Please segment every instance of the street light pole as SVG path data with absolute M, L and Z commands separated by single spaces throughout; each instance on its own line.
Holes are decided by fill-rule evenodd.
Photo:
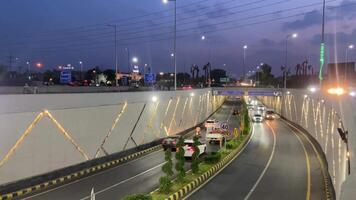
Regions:
M 290 37 L 294 38 L 298 37 L 298 34 L 296 33 L 292 34 L 288 34 L 286 37 L 285 44 L 285 64 L 283 72 L 284 82 L 284 89 L 286 89 L 287 85 L 287 78 L 288 62 L 288 41 Z
M 118 76 L 117 78 L 118 70 L 118 61 L 117 46 L 117 26 L 116 24 L 114 25 L 109 24 L 107 25 L 114 28 L 115 36 L 115 83 L 117 87 L 118 85 Z
M 174 89 L 177 90 L 177 53 L 176 49 L 177 31 L 177 0 L 162 0 L 164 4 L 166 4 L 170 1 L 173 1 L 174 3 L 174 42 L 173 46 L 174 50 L 173 49 L 174 59 Z
M 30 61 L 27 61 L 26 63 L 28 67 L 28 79 L 31 80 L 31 72 Z
M 246 54 L 246 50 L 248 47 L 249 46 L 245 45 L 243 47 L 243 79 L 245 80 L 246 79 L 245 72 L 245 64 Z
M 130 73 L 131 70 L 131 66 L 130 55 L 130 51 L 129 47 L 126 47 L 127 55 L 128 69 Z
M 325 14 L 326 0 L 323 0 L 322 23 L 321 39 L 320 50 L 320 62 L 319 77 L 319 82 L 320 88 L 322 87 L 322 83 L 324 72 L 323 72 L 325 61 Z
M 83 62 L 81 61 L 79 61 L 80 67 L 80 76 L 82 82 L 83 80 Z
M 176 48 L 176 41 L 177 37 L 176 39 L 177 23 L 177 8 L 176 3 L 177 5 L 177 0 L 174 0 L 174 70 L 175 74 L 174 79 L 174 85 L 175 83 L 174 87 L 176 91 L 177 89 L 177 57 L 176 53 L 177 55 Z

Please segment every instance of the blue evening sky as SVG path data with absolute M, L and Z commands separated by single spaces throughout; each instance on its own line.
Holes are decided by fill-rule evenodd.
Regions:
M 137 56 L 141 66 L 147 63 L 155 72 L 164 71 L 172 71 L 172 60 L 170 56 L 173 46 L 173 1 L 166 5 L 159 0 L 0 0 L 0 64 L 8 64 L 9 54 L 19 58 L 14 67 L 19 66 L 25 66 L 25 62 L 29 59 L 32 63 L 43 62 L 46 70 L 68 63 L 78 67 L 78 61 L 82 60 L 86 69 L 97 65 L 106 68 L 114 68 L 114 38 L 113 29 L 106 24 L 114 24 L 118 25 L 119 67 L 123 72 L 128 70 L 128 56 L 125 48 L 129 47 L 131 56 Z M 223 68 L 235 75 L 240 75 L 242 71 L 243 44 L 248 44 L 246 63 L 247 69 L 252 69 L 262 62 L 272 65 L 275 73 L 280 73 L 280 67 L 284 62 L 284 41 L 287 34 L 297 32 L 299 37 L 289 41 L 289 65 L 293 71 L 295 65 L 308 58 L 317 72 L 321 25 L 321 16 L 322 0 L 177 0 L 178 20 L 177 40 L 178 50 L 177 55 L 179 71 L 188 71 L 192 64 L 202 65 L 209 61 L 213 63 L 213 68 Z M 327 61 L 332 62 L 345 59 L 345 50 L 348 43 L 356 43 L 356 0 L 328 0 L 326 32 L 327 48 Z M 350 52 L 350 60 L 356 60 L 356 52 Z M 207 40 L 201 41 L 201 35 L 205 35 Z

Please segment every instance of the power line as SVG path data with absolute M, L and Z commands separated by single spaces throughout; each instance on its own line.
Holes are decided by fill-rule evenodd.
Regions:
M 91 39 L 95 39 L 100 38 L 103 36 L 109 37 L 114 35 L 113 34 L 110 30 L 109 32 L 100 32 L 98 33 L 81 35 L 82 34 L 76 35 L 64 35 L 62 32 L 60 36 L 65 38 L 58 38 L 66 40 L 68 36 L 71 37 L 86 37 L 99 36 L 94 38 L 89 38 Z M 138 28 L 123 29 L 122 27 L 119 28 L 118 33 L 119 34 L 125 32 L 129 32 L 125 34 L 135 34 L 146 31 L 154 30 L 156 29 L 152 27 L 148 27 L 151 29 L 147 30 L 144 30 L 148 28 L 142 26 Z M 200 12 L 200 10 L 195 10 L 190 12 L 200 13 L 196 16 L 187 17 L 183 18 L 178 18 L 179 22 L 199 17 L 200 16 L 204 16 L 210 13 L 212 11 Z M 247 6 L 260 3 L 261 2 L 268 1 L 266 0 L 259 0 L 257 1 L 251 2 L 249 3 L 236 5 L 230 8 L 246 7 Z M 12 43 L 8 44 L 3 44 L 3 46 L 22 46 L 25 44 L 21 43 Z M 164 24 L 171 24 L 171 22 L 166 22 L 162 23 L 158 23 L 153 27 L 161 28 L 160 26 Z M 53 41 L 53 38 L 49 38 L 47 39 L 38 41 L 37 39 L 36 42 L 40 42 Z M 104 27 L 100 27 L 100 31 L 104 30 L 108 27 L 102 26 Z M 76 33 L 88 33 L 88 31 L 80 31 Z M 234 1 L 228 1 L 227 3 L 236 2 Z M 141 21 L 142 22 L 147 22 L 146 18 L 145 20 Z M 169 26 L 165 27 L 162 28 L 171 28 L 170 26 Z M 225 3 L 219 3 L 219 5 L 223 5 Z M 78 40 L 85 40 L 85 38 L 82 38 Z M 239 10 L 239 12 L 244 12 L 241 10 Z M 219 17 L 223 17 L 225 15 L 223 15 Z M 96 32 L 99 29 L 95 29 Z M 291 0 L 285 0 L 287 1 L 285 2 L 289 1 Z M 36 37 L 38 36 L 37 34 Z
M 312 3 L 314 4 L 310 4 L 282 10 L 270 12 L 258 15 L 251 16 L 247 16 L 243 18 L 236 19 L 227 21 L 226 20 L 219 23 L 211 24 L 205 26 L 205 27 L 222 25 L 225 24 L 233 23 L 237 21 L 241 21 L 254 19 L 255 18 L 264 17 L 272 14 L 279 13 L 288 12 L 294 10 L 298 10 L 298 9 L 310 7 L 315 6 L 321 4 L 319 3 Z M 172 33 L 172 31 L 169 32 L 161 33 L 153 35 L 147 36 L 143 36 L 120 39 L 119 42 L 126 41 L 135 40 L 139 39 L 143 39 L 151 37 L 161 37 Z M 201 29 L 203 27 L 198 27 L 194 28 L 187 28 L 179 30 L 178 32 L 186 32 L 188 31 Z M 55 47 L 49 48 L 43 50 L 48 51 L 57 50 L 61 48 L 65 48 L 67 46 L 59 46 Z M 80 46 L 89 46 L 94 45 L 96 44 L 90 43 L 81 43 Z M 100 43 L 103 44 L 111 42 L 112 41 L 104 41 Z M 337 0 L 330 0 L 329 3 L 335 1 Z M 122 44 L 120 45 L 124 45 L 126 44 Z M 303 15 L 305 14 L 304 12 Z M 68 47 L 71 48 L 73 47 Z
M 218 19 L 222 18 L 226 19 L 226 17 L 232 17 L 236 14 L 240 14 L 245 12 L 252 11 L 276 5 L 287 2 L 288 1 L 282 0 L 283 1 L 274 2 L 270 4 L 262 6 L 255 7 L 247 9 L 242 9 L 232 12 L 226 14 L 222 14 L 218 16 Z M 148 32 L 155 32 L 150 30 L 153 30 L 159 28 L 157 27 L 153 27 L 151 28 L 145 29 L 134 32 L 132 32 L 130 37 L 123 38 L 118 41 L 123 41 L 133 39 L 138 39 L 148 37 L 152 37 L 152 35 L 146 36 L 141 34 L 144 34 Z M 92 44 L 92 42 L 88 43 L 81 43 L 81 41 L 94 40 L 109 38 L 113 37 L 113 32 L 110 31 L 97 37 L 91 38 L 82 38 L 78 39 L 75 41 L 68 44 L 72 46 L 73 44 L 77 43 L 77 45 L 83 45 Z M 198 20 L 192 20 L 184 23 L 183 24 L 180 20 L 178 24 L 183 25 L 192 24 L 198 22 Z M 170 32 L 165 32 L 153 35 L 153 37 L 156 36 L 160 36 L 167 33 L 172 34 L 171 30 Z M 187 19 L 195 19 L 195 17 L 190 17 L 188 18 L 184 18 Z M 138 36 L 132 37 L 132 35 L 140 35 Z M 274 12 L 273 12 L 269 14 L 274 14 Z M 244 20 L 247 18 L 241 18 Z M 203 15 L 207 14 L 208 13 L 204 13 Z M 259 2 L 261 1 L 257 1 L 255 3 Z M 106 41 L 104 42 L 108 42 L 110 41 Z M 66 45 L 64 44 L 65 45 L 60 45 L 62 46 Z M 248 4 L 243 4 L 246 5 Z M 168 28 L 170 27 L 165 27 Z M 21 45 L 23 44 L 18 44 Z
M 243 27 L 255 25 L 263 23 L 267 23 L 273 21 L 277 21 L 285 19 L 299 16 L 303 16 L 309 12 L 310 11 L 306 12 L 305 12 L 298 14 L 285 17 L 277 18 L 275 19 L 251 23 L 235 26 L 226 28 L 222 28 L 218 30 L 207 32 L 205 33 L 209 33 L 216 32 L 230 30 Z M 171 37 L 167 37 L 165 38 L 157 39 L 140 42 L 132 43 L 129 44 L 135 44 L 139 43 L 143 44 L 146 43 L 150 43 L 160 41 L 168 40 L 172 39 Z M 291 9 L 295 9 L 304 8 L 312 5 L 310 4 L 308 5 L 300 6 L 298 7 L 284 10 L 284 12 L 290 11 Z M 354 6 L 356 3 L 351 3 L 346 5 L 340 6 L 336 6 L 331 8 L 339 8 L 345 6 Z M 60 49 L 46 49 L 47 53 L 54 52 Z M 178 38 L 182 38 L 191 36 L 191 34 L 188 34 L 184 35 L 178 36 Z M 98 46 L 95 48 L 100 48 L 112 46 L 113 45 L 108 45 L 110 46 Z M 71 51 L 75 50 L 74 48 L 70 48 Z M 275 13 L 280 11 L 275 11 L 271 13 Z M 268 13 L 264 14 L 262 15 L 267 15 Z M 224 22 L 222 23 L 226 23 L 228 22 Z M 250 17 L 247 18 L 251 18 L 251 15 Z M 317 4 L 312 4 L 315 5 Z
M 156 16 L 157 14 L 164 13 L 171 13 L 173 9 L 171 7 L 170 9 L 160 10 L 154 11 L 146 14 L 129 17 L 118 20 L 113 20 L 101 23 L 86 25 L 63 29 L 58 29 L 46 32 L 38 33 L 37 32 L 33 32 L 29 34 L 29 32 L 25 32 L 32 38 L 31 34 L 36 34 L 39 36 L 43 35 L 47 35 L 51 36 L 54 34 L 71 33 L 80 32 L 84 32 L 88 30 L 82 30 L 87 28 L 90 30 L 96 30 L 98 29 L 93 27 L 102 27 L 109 23 L 111 24 L 113 23 L 130 21 L 143 18 L 148 19 L 145 17 L 152 16 Z M 211 0 L 202 0 L 198 1 L 180 6 L 176 7 L 180 9 L 184 8 L 189 7 L 191 7 L 192 5 L 204 3 Z M 236 0 L 229 0 L 226 2 L 233 2 Z M 117 23 L 118 27 L 122 25 Z M 260 0 L 263 1 L 267 1 L 265 0 Z M 125 23 L 128 24 L 130 23 Z

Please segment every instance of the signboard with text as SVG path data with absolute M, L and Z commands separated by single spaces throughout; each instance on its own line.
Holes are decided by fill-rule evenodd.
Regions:
M 65 70 L 63 71 L 61 71 L 60 76 L 60 83 L 62 84 L 66 84 L 70 83 L 72 78 L 71 71 Z
M 147 84 L 152 84 L 156 82 L 156 77 L 154 73 L 146 73 L 144 76 L 144 82 Z

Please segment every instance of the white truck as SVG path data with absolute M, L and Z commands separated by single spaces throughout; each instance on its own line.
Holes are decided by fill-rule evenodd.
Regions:
M 224 132 L 220 127 L 220 122 L 214 119 L 210 119 L 205 122 L 206 134 L 206 142 L 210 143 L 214 142 L 218 142 L 221 144 L 225 139 Z

